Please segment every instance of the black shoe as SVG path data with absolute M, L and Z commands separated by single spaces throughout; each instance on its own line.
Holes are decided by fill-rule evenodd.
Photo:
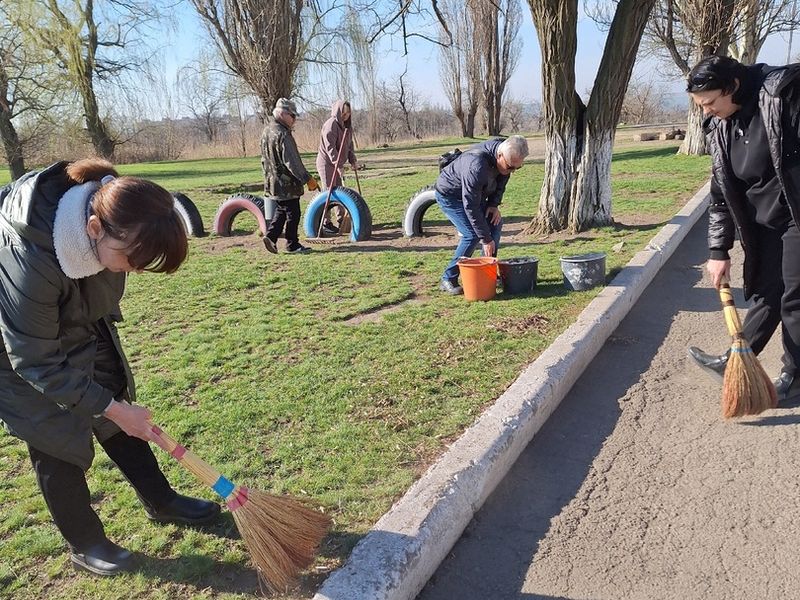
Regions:
M 107 539 L 81 550 L 72 548 L 70 558 L 75 568 L 85 570 L 101 576 L 112 576 L 131 569 L 132 553 Z
M 778 403 L 784 403 L 800 395 L 800 380 L 788 372 L 782 371 L 778 378 L 773 381 L 776 389 Z
M 267 236 L 262 237 L 265 248 L 268 252 L 275 254 L 279 253 L 278 252 L 276 242 Z
M 296 244 L 288 247 L 287 248 L 286 252 L 292 254 L 306 254 L 312 252 L 312 249 L 304 246 L 299 243 Z
M 457 280 L 442 279 L 439 286 L 439 289 L 451 295 L 458 295 L 463 294 L 463 288 L 457 284 Z
M 711 355 L 706 353 L 695 347 L 691 347 L 687 350 L 689 355 L 697 365 L 716 380 L 721 382 L 724 376 L 725 369 L 730 355 L 730 349 L 724 355 Z
M 146 508 L 147 517 L 151 520 L 158 522 L 173 522 L 194 525 L 205 524 L 215 519 L 220 513 L 220 505 L 214 502 L 189 497 L 178 494 L 172 501 L 157 510 Z
M 339 232 L 339 228 L 338 228 L 331 223 L 324 223 L 322 227 L 322 232 L 329 235 L 337 235 Z

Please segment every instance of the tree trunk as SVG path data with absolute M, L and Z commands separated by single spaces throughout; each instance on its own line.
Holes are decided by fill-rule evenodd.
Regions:
M 25 173 L 25 168 L 22 144 L 14 126 L 7 111 L 0 109 L 0 137 L 2 140 L 9 169 L 12 179 L 17 179 Z
M 570 202 L 571 207 L 568 227 L 571 232 L 579 232 L 594 227 L 612 224 L 610 171 L 615 130 L 618 122 L 628 84 L 632 74 L 641 38 L 655 0 L 620 0 L 607 37 L 603 55 L 585 114 L 585 130 L 574 196 Z
M 3 143 L 9 169 L 12 179 L 18 179 L 25 171 L 22 145 L 15 128 L 11 120 L 13 115 L 13 101 L 9 94 L 10 84 L 8 74 L 0 58 L 0 137 Z
M 500 75 L 501 66 L 499 62 L 498 34 L 499 22 L 499 11 L 495 6 L 491 13 L 491 28 L 488 35 L 486 51 L 486 81 L 484 91 L 484 100 L 486 112 L 486 127 L 488 135 L 493 136 L 499 135 L 499 118 L 498 107 L 500 103 L 498 96 L 498 82 Z
M 575 199 L 571 204 L 568 228 L 573 234 L 595 226 L 612 224 L 611 189 L 611 164 L 615 129 L 611 128 L 588 136 L 585 141 L 575 188 Z
M 576 175 L 576 170 L 581 141 L 578 135 L 578 125 L 583 108 L 582 103 L 575 92 L 575 60 L 577 41 L 577 0 L 529 0 L 532 16 L 538 35 L 542 58 L 542 77 L 543 87 L 542 118 L 545 125 L 545 139 L 546 149 L 544 167 L 544 178 L 539 198 L 538 211 L 531 224 L 531 230 L 542 233 L 549 233 L 564 229 L 567 225 L 570 209 L 569 203 Z
M 109 160 L 113 159 L 115 143 L 108 134 L 108 131 L 100 116 L 96 97 L 90 84 L 87 86 L 82 86 L 80 91 L 82 98 L 86 126 L 93 146 L 98 156 Z
M 465 122 L 462 121 L 463 129 L 463 137 L 474 138 L 475 124 L 475 113 L 468 114 Z
M 703 130 L 703 124 L 704 118 L 702 110 L 690 101 L 687 117 L 687 128 L 684 140 L 678 151 L 679 154 L 693 155 L 698 156 L 707 154 L 705 134 Z

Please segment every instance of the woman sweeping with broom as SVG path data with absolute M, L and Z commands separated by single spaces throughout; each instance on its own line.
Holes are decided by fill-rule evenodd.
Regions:
M 701 368 L 721 378 L 730 362 L 741 364 L 749 349 L 756 355 L 761 352 L 779 324 L 783 335 L 783 367 L 769 392 L 777 395 L 777 401 L 786 401 L 800 390 L 800 236 L 797 223 L 800 216 L 800 142 L 798 134 L 800 111 L 800 64 L 774 68 L 763 64 L 747 66 L 727 57 L 711 56 L 698 63 L 689 74 L 687 89 L 692 99 L 708 117 L 705 125 L 712 162 L 712 174 L 708 237 L 710 253 L 707 268 L 715 287 L 722 291 L 729 317 L 732 302 L 726 292 L 730 271 L 729 251 L 738 232 L 744 251 L 744 294 L 753 301 L 742 326 L 738 344 L 725 354 L 709 355 L 694 346 L 688 353 Z M 725 416 L 757 413 L 768 405 L 768 400 L 750 408 L 745 407 Z M 739 369 L 738 381 L 754 375 L 753 369 Z
M 131 483 L 151 520 L 199 525 L 214 520 L 221 510 L 217 503 L 183 496 L 174 491 L 161 471 L 147 441 L 160 445 L 227 501 L 261 575 L 274 587 L 285 586 L 297 570 L 308 563 L 328 524 L 328 518 L 288 498 L 272 497 L 233 484 L 154 425 L 148 409 L 135 405 L 133 380 L 114 325 L 121 317 L 119 304 L 129 271 L 175 272 L 187 256 L 187 238 L 171 194 L 154 183 L 133 177 L 118 177 L 111 163 L 94 159 L 61 163 L 25 175 L 0 191 L 0 360 L 0 418 L 9 431 L 26 442 L 38 482 L 54 522 L 69 545 L 73 565 L 99 575 L 113 575 L 132 568 L 131 553 L 107 538 L 102 524 L 92 508 L 85 473 L 93 461 L 93 435 Z
M 25 441 L 42 494 L 55 523 L 68 544 L 74 566 L 99 575 L 113 575 L 130 567 L 131 553 L 108 539 L 91 503 L 85 475 L 93 459 L 93 434 L 135 490 L 149 519 L 201 525 L 214 519 L 220 512 L 219 504 L 176 494 L 161 471 L 147 440 L 151 439 L 148 409 L 135 405 L 133 380 L 113 323 L 121 319 L 119 304 L 128 272 L 145 270 L 168 273 L 176 271 L 187 255 L 187 239 L 169 192 L 151 182 L 131 177 L 117 178 L 115 169 L 105 160 L 85 160 L 72 163 L 59 162 L 39 172 L 28 173 L 0 192 L 0 330 L 4 342 L 0 349 L 0 418 L 10 432 Z

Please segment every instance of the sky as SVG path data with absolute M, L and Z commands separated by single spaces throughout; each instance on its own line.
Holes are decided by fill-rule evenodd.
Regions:
M 438 49 L 434 44 L 418 40 L 411 43 L 408 58 L 392 46 L 399 47 L 400 43 L 387 41 L 376 47 L 375 55 L 380 57 L 379 78 L 394 82 L 408 61 L 407 79 L 421 98 L 431 104 L 445 106 L 448 102 L 439 80 L 438 65 Z M 522 102 L 539 101 L 541 97 L 541 58 L 537 37 L 527 3 L 522 1 L 522 22 L 519 35 L 522 45 L 520 61 L 508 84 L 508 98 Z M 170 41 L 165 49 L 167 74 L 171 75 L 190 60 L 201 46 L 209 47 L 210 43 L 198 17 L 187 1 L 176 7 L 177 34 L 169 37 Z M 581 13 L 578 24 L 578 44 L 576 60 L 576 89 L 583 97 L 591 89 L 602 55 L 606 34 L 589 18 Z M 653 59 L 640 59 L 636 64 L 634 77 L 638 74 L 646 80 L 651 80 L 679 99 L 684 92 L 684 84 L 677 74 L 665 74 L 666 69 Z M 772 64 L 784 64 L 787 60 L 788 34 L 777 34 L 768 39 L 757 61 Z M 793 39 L 793 55 L 797 56 L 800 45 L 800 34 Z

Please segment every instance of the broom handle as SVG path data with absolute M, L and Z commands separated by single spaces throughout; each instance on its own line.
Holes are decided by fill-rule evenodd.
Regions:
M 742 335 L 742 327 L 740 319 L 734 303 L 733 296 L 730 286 L 727 280 L 723 280 L 720 286 L 719 291 L 720 298 L 723 306 L 723 312 L 726 324 L 730 335 L 735 338 L 740 338 Z
M 151 430 L 155 437 L 153 441 L 205 484 L 226 501 L 230 509 L 234 510 L 246 502 L 247 498 L 247 489 L 236 485 L 222 475 L 215 469 L 192 452 L 180 444 L 173 438 L 156 425 L 152 423 Z
M 353 170 L 355 177 L 357 188 L 359 195 L 363 197 L 358 174 L 358 170 L 357 168 L 353 168 Z

